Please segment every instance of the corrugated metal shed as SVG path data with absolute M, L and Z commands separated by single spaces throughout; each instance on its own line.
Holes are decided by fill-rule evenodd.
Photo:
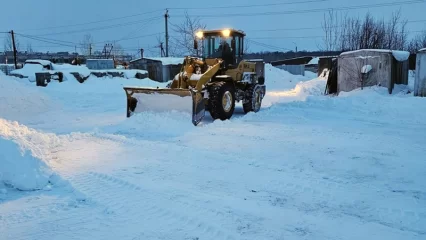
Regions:
M 421 50 L 417 53 L 416 62 L 416 71 L 415 75 L 414 92 L 414 96 L 426 97 L 426 48 Z
M 408 84 L 409 62 L 408 63 L 409 53 L 404 51 L 399 51 L 375 49 L 363 49 L 350 52 L 345 52 L 340 55 L 338 59 L 338 81 L 337 86 L 339 92 L 343 91 L 348 92 L 358 88 L 360 88 L 377 85 L 388 88 L 389 93 L 391 94 L 395 84 Z
M 87 69 L 88 68 L 92 70 L 104 70 L 113 69 L 115 68 L 114 61 L 113 59 L 87 59 L 86 62 Z

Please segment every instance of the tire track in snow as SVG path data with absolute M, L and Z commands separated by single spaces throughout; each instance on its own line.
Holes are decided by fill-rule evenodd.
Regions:
M 89 172 L 89 174 L 77 176 L 72 180 L 80 190 L 88 196 L 90 200 L 100 204 L 105 207 L 104 213 L 113 216 L 114 220 L 114 228 L 127 227 L 133 225 L 140 228 L 140 223 L 143 221 L 147 231 L 164 227 L 179 231 L 186 235 L 190 234 L 194 237 L 213 239 L 239 239 L 236 234 L 228 231 L 224 231 L 232 222 L 236 221 L 235 218 L 226 218 L 224 213 L 219 212 L 215 210 L 210 211 L 191 203 L 175 199 L 172 199 L 164 194 L 146 190 L 138 186 L 127 181 L 104 174 L 95 172 Z M 221 223 L 220 227 L 213 223 Z M 208 218 L 209 222 L 204 221 Z
M 286 163 L 279 165 L 263 162 L 251 157 L 245 157 L 251 168 L 261 169 L 264 171 L 281 171 L 285 177 L 286 181 L 276 181 L 271 184 L 276 186 L 277 198 L 284 194 L 286 196 L 294 199 L 293 203 L 296 208 L 303 212 L 308 212 L 312 214 L 341 215 L 345 215 L 357 218 L 363 221 L 373 222 L 389 227 L 412 232 L 419 234 L 426 234 L 422 227 L 422 222 L 426 221 L 426 209 L 418 204 L 418 202 L 412 201 L 417 207 L 413 210 L 407 210 L 403 208 L 383 207 L 371 201 L 371 196 L 379 196 L 384 200 L 388 200 L 379 194 L 384 189 L 379 189 L 367 184 L 346 183 L 346 179 L 335 178 L 331 179 L 315 172 L 297 172 L 296 166 Z M 143 147 L 143 142 L 136 139 L 127 139 L 116 136 L 106 135 L 102 134 L 102 138 L 110 140 L 115 140 L 123 144 Z M 214 152 L 208 156 L 217 159 L 232 159 L 232 155 Z M 189 151 L 194 149 L 180 143 L 176 143 L 178 148 L 183 152 Z M 297 199 L 311 199 L 308 201 L 297 202 Z M 155 147 L 162 148 L 162 144 L 158 143 Z M 185 164 L 198 165 L 190 162 L 185 162 Z M 171 151 L 170 146 L 164 147 Z M 363 202 L 368 199 L 370 203 Z M 174 160 L 179 161 L 179 157 Z M 188 191 L 187 195 L 192 194 Z

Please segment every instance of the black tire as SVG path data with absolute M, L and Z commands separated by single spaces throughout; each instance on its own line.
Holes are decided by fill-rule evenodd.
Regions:
M 234 87 L 231 83 L 223 82 L 216 82 L 211 85 L 209 89 L 209 102 L 208 107 L 210 114 L 213 119 L 217 119 L 226 120 L 231 118 L 234 112 L 235 108 L 235 91 Z M 226 104 L 223 104 L 223 98 L 227 99 Z
M 256 87 L 258 85 L 250 85 L 246 91 L 246 98 L 243 103 L 243 109 L 245 113 L 252 112 L 257 112 L 260 110 L 261 106 L 262 99 L 258 98 L 258 95 L 255 93 L 258 93 Z

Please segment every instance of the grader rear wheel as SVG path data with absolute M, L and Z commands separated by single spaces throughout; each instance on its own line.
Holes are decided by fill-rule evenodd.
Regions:
M 245 113 L 252 112 L 257 112 L 260 110 L 262 101 L 262 93 L 260 88 L 257 87 L 255 87 L 259 85 L 253 85 L 252 87 L 251 85 L 247 91 L 247 93 L 246 98 L 243 104 L 243 108 Z

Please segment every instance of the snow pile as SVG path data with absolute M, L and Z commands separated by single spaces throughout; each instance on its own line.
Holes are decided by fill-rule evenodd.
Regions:
M 91 72 L 95 73 L 114 73 L 123 74 L 124 78 L 131 79 L 131 78 L 135 78 L 137 74 L 141 74 L 146 75 L 148 74 L 148 71 L 144 70 L 132 69 L 107 69 L 105 70 L 91 70 Z
M 55 181 L 56 176 L 47 164 L 42 159 L 49 159 L 49 151 L 38 146 L 41 145 L 45 148 L 47 148 L 58 143 L 58 139 L 53 135 L 51 136 L 39 133 L 15 122 L 11 122 L 1 119 L 0 120 L 0 181 L 19 190 L 37 190 L 42 189 L 48 185 L 50 180 Z
M 128 69 L 124 70 L 120 70 L 120 72 L 123 72 L 125 77 L 128 79 L 133 78 L 135 78 L 138 73 L 141 74 L 148 74 L 148 71 L 143 70 L 131 69 L 126 70 Z
M 13 141 L 0 137 L 0 181 L 19 190 L 38 190 L 46 187 L 52 174 L 50 168 L 41 160 L 33 156 L 28 149 L 24 149 L 21 145 Z
M 83 76 L 87 76 L 91 73 L 89 69 L 85 66 L 81 66 L 68 64 L 53 64 L 53 70 L 58 71 L 60 71 L 64 73 L 71 73 L 73 72 L 78 73 Z
M 269 64 L 266 64 L 265 69 L 265 74 L 266 95 L 262 103 L 262 107 L 269 107 L 274 104 L 278 103 L 296 101 L 304 101 L 307 97 L 312 95 L 317 96 L 322 95 L 325 88 L 326 82 L 326 78 L 315 78 L 316 74 L 312 73 L 307 76 L 293 75 L 287 71 L 276 68 Z
M 48 111 L 56 109 L 60 109 L 60 106 L 43 92 L 42 93 L 42 89 L 38 88 L 31 84 L 27 82 L 22 82 L 10 77 L 6 76 L 0 76 L 0 117 L 7 118 L 14 118 L 18 116 L 22 117 L 27 116 L 28 118 L 32 118 L 36 115 L 42 114 Z
M 35 82 L 36 81 L 36 77 L 35 73 L 38 72 L 42 72 L 44 68 L 43 67 L 42 65 L 38 64 L 26 64 L 20 69 L 14 70 L 9 74 L 14 75 L 24 78 L 29 78 L 27 79 L 31 82 Z
M 302 81 L 306 81 L 311 79 L 313 79 L 306 76 L 296 75 L 294 75 L 286 71 L 275 67 L 270 64 L 265 64 L 265 83 L 267 90 L 267 92 L 271 90 L 280 89 L 278 90 L 287 89 L 291 89 L 295 87 L 298 82 Z

